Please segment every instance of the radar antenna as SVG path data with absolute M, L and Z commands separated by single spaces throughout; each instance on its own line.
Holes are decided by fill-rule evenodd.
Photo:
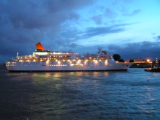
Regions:
M 98 47 L 98 51 L 99 49 L 98 53 L 101 53 L 102 47 Z

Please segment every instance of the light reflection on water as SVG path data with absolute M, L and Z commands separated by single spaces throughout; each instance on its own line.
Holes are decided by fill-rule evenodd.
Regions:
M 160 105 L 159 107 L 160 99 L 159 95 L 160 88 L 159 73 L 144 72 L 144 69 L 130 69 L 126 72 L 53 72 L 31 73 L 10 73 L 6 72 L 0 73 L 1 82 L 0 85 L 0 95 L 3 96 L 0 100 L 0 104 L 2 107 L 0 108 L 1 114 L 1 119 L 26 119 L 31 120 L 46 119 L 44 120 L 59 119 L 67 120 L 69 119 L 73 120 L 78 119 L 160 119 Z

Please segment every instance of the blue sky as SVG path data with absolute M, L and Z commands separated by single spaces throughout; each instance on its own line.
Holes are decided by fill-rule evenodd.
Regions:
M 52 50 L 69 51 L 71 49 L 75 52 L 82 54 L 88 52 L 93 53 L 97 52 L 97 48 L 100 47 L 104 50 L 108 51 L 109 54 L 120 54 L 124 60 L 131 58 L 141 58 L 145 59 L 150 58 L 153 60 L 156 58 L 160 59 L 159 50 L 160 52 L 160 17 L 159 13 L 160 9 L 160 0 L 0 0 L 0 63 L 11 59 L 16 56 L 17 52 L 21 55 L 32 54 L 35 49 L 35 44 L 38 42 L 42 42 L 43 46 L 47 49 Z

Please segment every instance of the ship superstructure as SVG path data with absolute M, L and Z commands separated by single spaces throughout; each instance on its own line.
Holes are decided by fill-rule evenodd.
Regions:
M 125 63 L 117 62 L 112 59 L 112 55 L 107 55 L 109 54 L 105 51 L 102 51 L 101 48 L 99 48 L 97 53 L 95 54 L 89 54 L 89 53 L 82 55 L 78 55 L 77 53 L 70 51 L 66 52 L 60 51 L 51 51 L 45 50 L 41 43 L 37 43 L 36 46 L 37 49 L 36 50 L 32 55 L 20 56 L 19 57 L 17 53 L 17 59 L 14 59 L 6 62 L 6 66 L 9 71 L 101 71 L 122 70 L 126 70 L 134 63 Z

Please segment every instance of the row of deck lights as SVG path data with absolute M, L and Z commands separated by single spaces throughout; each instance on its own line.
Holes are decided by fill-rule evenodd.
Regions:
M 58 53 L 52 52 L 54 53 L 49 53 L 52 54 L 78 54 L 76 53 Z
M 18 57 L 18 59 L 22 59 L 23 58 L 27 59 L 36 58 L 37 60 L 37 57 L 29 55 L 31 56 L 27 57 L 26 56 L 24 57 Z M 54 57 L 64 57 L 64 56 L 52 56 Z M 92 58 L 93 57 L 89 57 L 90 61 Z M 49 59 L 53 58 L 52 57 L 51 55 L 50 58 L 47 59 Z M 96 58 L 93 59 L 96 60 Z M 65 56 L 65 58 L 66 57 L 68 56 Z M 46 59 L 48 58 L 43 58 Z M 97 60 L 99 59 L 98 57 Z M 101 59 L 103 59 L 102 57 Z M 101 61 L 101 60 L 100 59 L 100 61 Z
M 92 60 L 96 63 L 98 63 L 98 60 L 94 60 L 96 59 Z M 88 62 L 88 60 L 87 58 L 84 62 L 84 63 Z M 79 63 L 80 63 L 81 59 L 80 59 L 76 62 Z M 48 58 L 47 62 L 51 61 L 49 59 L 51 58 Z M 66 61 L 71 62 L 70 58 L 69 60 Z M 61 61 L 57 60 L 56 59 L 56 63 L 58 61 L 59 62 Z M 35 62 L 37 60 L 34 59 L 33 61 Z M 41 59 L 40 61 L 42 62 L 44 60 Z M 63 58 L 63 63 L 65 61 Z M 29 62 L 31 60 L 26 60 Z M 76 61 L 74 58 L 73 61 Z M 106 59 L 105 64 L 107 61 Z M 99 61 L 101 61 L 100 59 Z M 45 59 L 46 59 L 46 58 L 45 57 Z
M 98 60 L 93 60 L 96 64 L 98 61 Z M 77 62 L 79 63 L 81 61 L 80 58 Z M 37 60 L 34 59 L 33 61 L 35 62 Z M 47 61 L 51 61 L 49 59 L 49 57 Z M 84 61 L 87 62 L 88 62 L 88 58 L 87 60 Z M 39 61 L 44 61 L 42 59 Z M 56 63 L 58 61 L 56 58 Z M 65 61 L 63 58 L 63 63 Z M 29 62 L 31 60 L 26 60 Z M 72 60 L 67 60 L 69 62 Z M 76 61 L 74 58 L 73 61 Z M 107 60 L 104 61 L 107 62 Z M 100 61 L 102 60 L 99 60 L 99 62 Z M 45 57 L 45 59 L 46 59 L 46 58 Z
M 81 62 L 80 58 L 77 62 L 79 64 Z M 98 63 L 98 60 L 92 60 L 96 63 Z M 88 59 L 84 61 L 84 63 L 88 62 Z M 56 62 L 60 63 L 59 59 L 58 61 L 57 59 Z M 67 61 L 71 63 L 71 60 L 67 60 Z M 105 60 L 105 63 L 109 62 L 107 61 L 109 60 Z M 51 60 L 48 60 L 45 62 L 49 62 Z M 65 61 L 64 59 L 63 62 Z M 99 61 L 101 61 L 100 59 Z
M 69 64 L 73 66 L 74 65 L 79 65 L 83 66 L 83 64 L 81 64 L 81 60 L 79 59 L 76 64 L 71 64 L 73 63 L 69 60 L 67 61 L 71 63 Z M 96 64 L 99 62 L 97 60 L 93 60 L 95 63 Z M 55 61 L 59 63 L 57 64 L 61 64 L 61 62 L 57 60 Z M 84 64 L 85 62 L 85 65 L 88 61 L 89 60 L 85 60 Z M 49 60 L 47 60 L 46 62 L 48 65 L 49 61 Z M 106 60 L 105 63 L 106 64 L 109 62 Z M 15 63 L 17 62 L 13 62 L 11 63 Z M 10 64 L 10 62 L 7 63 Z M 29 59 L 28 62 L 30 61 Z
M 29 59 L 33 59 L 31 58 L 37 59 L 37 57 L 30 55 L 29 56 L 25 57 L 27 56 L 22 57 L 18 57 L 18 59 L 23 59 L 21 58 Z M 50 58 L 47 59 L 52 59 L 52 56 L 51 55 Z M 92 58 L 93 57 L 89 57 L 90 61 Z M 59 57 L 64 57 L 64 56 L 58 56 Z M 102 58 L 98 61 L 102 61 L 100 60 L 104 58 Z M 53 57 L 57 57 L 57 56 L 53 56 Z M 93 59 L 96 60 L 96 58 Z M 43 58 L 46 59 L 48 58 Z M 99 59 L 98 57 L 97 60 Z M 65 58 L 66 57 L 67 57 L 66 55 Z M 74 58 L 73 60 L 75 60 Z M 41 59 L 42 59 L 42 58 L 41 57 Z
M 37 57 L 30 55 L 29 56 L 25 57 L 27 56 L 22 57 L 18 57 L 18 59 L 23 59 L 21 58 L 29 59 L 33 59 L 31 58 L 37 59 Z

